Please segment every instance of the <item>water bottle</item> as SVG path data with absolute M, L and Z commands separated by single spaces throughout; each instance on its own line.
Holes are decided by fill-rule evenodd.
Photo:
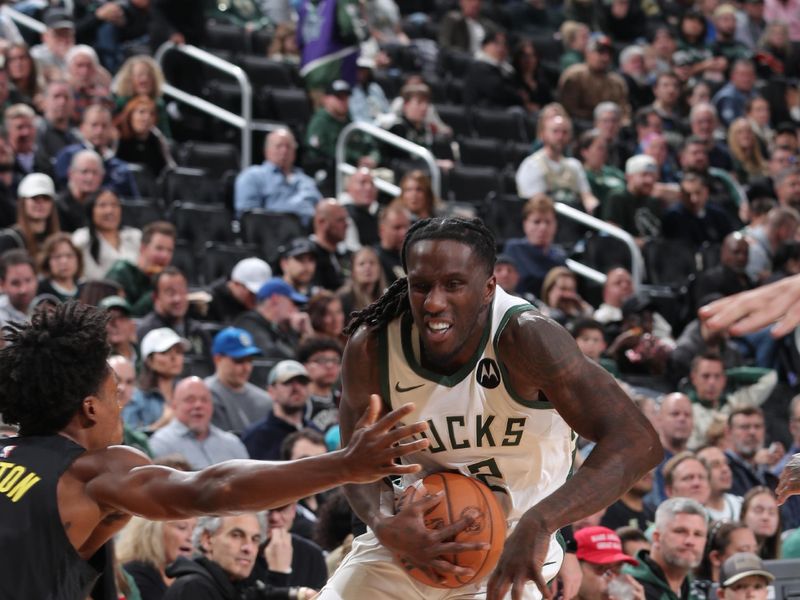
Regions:
M 607 590 L 610 600 L 634 600 L 634 587 L 622 576 L 617 576 L 609 582 Z

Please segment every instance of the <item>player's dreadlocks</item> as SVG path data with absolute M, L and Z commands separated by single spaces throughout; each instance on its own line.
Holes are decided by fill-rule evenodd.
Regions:
M 408 229 L 401 251 L 401 261 L 403 269 L 407 272 L 407 253 L 414 243 L 424 240 L 453 240 L 470 246 L 486 270 L 487 277 L 493 272 L 496 256 L 495 240 L 491 231 L 478 218 L 444 217 L 437 217 L 419 220 Z M 349 335 L 356 331 L 362 324 L 380 329 L 409 309 L 407 279 L 403 277 L 396 280 L 379 299 L 362 310 L 354 313 L 352 318 L 345 330 L 345 334 Z
M 0 414 L 5 422 L 18 424 L 23 435 L 44 435 L 54 433 L 64 428 L 79 408 L 84 398 L 97 392 L 108 371 L 106 360 L 110 351 L 106 339 L 106 311 L 73 302 L 58 305 L 54 310 L 41 310 L 34 313 L 30 323 L 14 323 L 4 328 L 6 345 L 0 352 Z

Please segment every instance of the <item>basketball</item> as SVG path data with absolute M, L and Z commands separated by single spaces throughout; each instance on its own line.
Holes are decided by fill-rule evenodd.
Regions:
M 400 561 L 412 577 L 429 586 L 440 588 L 456 588 L 479 581 L 492 572 L 502 552 L 506 535 L 506 524 L 503 510 L 488 487 L 475 479 L 456 473 L 442 472 L 429 475 L 416 485 L 407 488 L 398 501 L 398 510 L 408 503 L 426 496 L 444 492 L 441 502 L 425 515 L 425 525 L 430 529 L 440 529 L 468 515 L 474 518 L 473 523 L 450 541 L 469 543 L 486 543 L 490 545 L 489 549 L 464 552 L 441 556 L 447 561 L 474 571 L 472 576 L 460 576 L 445 572 L 441 581 L 432 568 L 424 570 Z

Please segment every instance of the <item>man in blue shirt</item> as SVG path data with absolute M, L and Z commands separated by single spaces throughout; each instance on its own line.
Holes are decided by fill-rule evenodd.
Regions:
M 148 442 L 154 456 L 159 457 L 172 454 L 179 454 L 187 460 L 194 470 L 198 470 L 227 460 L 248 458 L 248 454 L 243 444 L 234 433 L 227 432 L 211 424 L 213 409 L 212 395 L 208 387 L 200 378 L 192 376 L 183 380 L 175 387 L 173 402 L 174 417 L 167 425 L 155 432 Z
M 277 212 L 295 213 L 307 225 L 313 216 L 315 207 L 321 196 L 313 179 L 294 165 L 296 155 L 297 143 L 292 133 L 287 129 L 278 129 L 268 134 L 265 144 L 265 162 L 260 165 L 253 165 L 239 174 L 235 181 L 234 204 L 237 216 L 254 209 L 264 209 Z

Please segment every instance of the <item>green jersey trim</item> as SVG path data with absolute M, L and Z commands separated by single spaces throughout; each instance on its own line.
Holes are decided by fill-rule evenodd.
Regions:
M 452 375 L 443 375 L 429 370 L 421 366 L 414 355 L 412 341 L 413 319 L 409 311 L 401 316 L 401 343 L 404 357 L 407 363 L 416 374 L 432 382 L 449 387 L 454 387 L 463 381 L 474 369 L 488 341 L 492 324 L 491 320 L 493 301 L 488 313 L 489 315 L 480 341 L 470 359 Z
M 535 400 L 530 400 L 522 397 L 513 387 L 506 366 L 500 359 L 498 348 L 500 337 L 510 319 L 517 314 L 535 309 L 531 304 L 522 304 L 511 307 L 507 310 L 503 316 L 495 334 L 493 341 L 494 352 L 499 366 L 504 384 L 511 398 L 523 406 L 533 409 L 549 410 L 554 408 L 549 401 Z

